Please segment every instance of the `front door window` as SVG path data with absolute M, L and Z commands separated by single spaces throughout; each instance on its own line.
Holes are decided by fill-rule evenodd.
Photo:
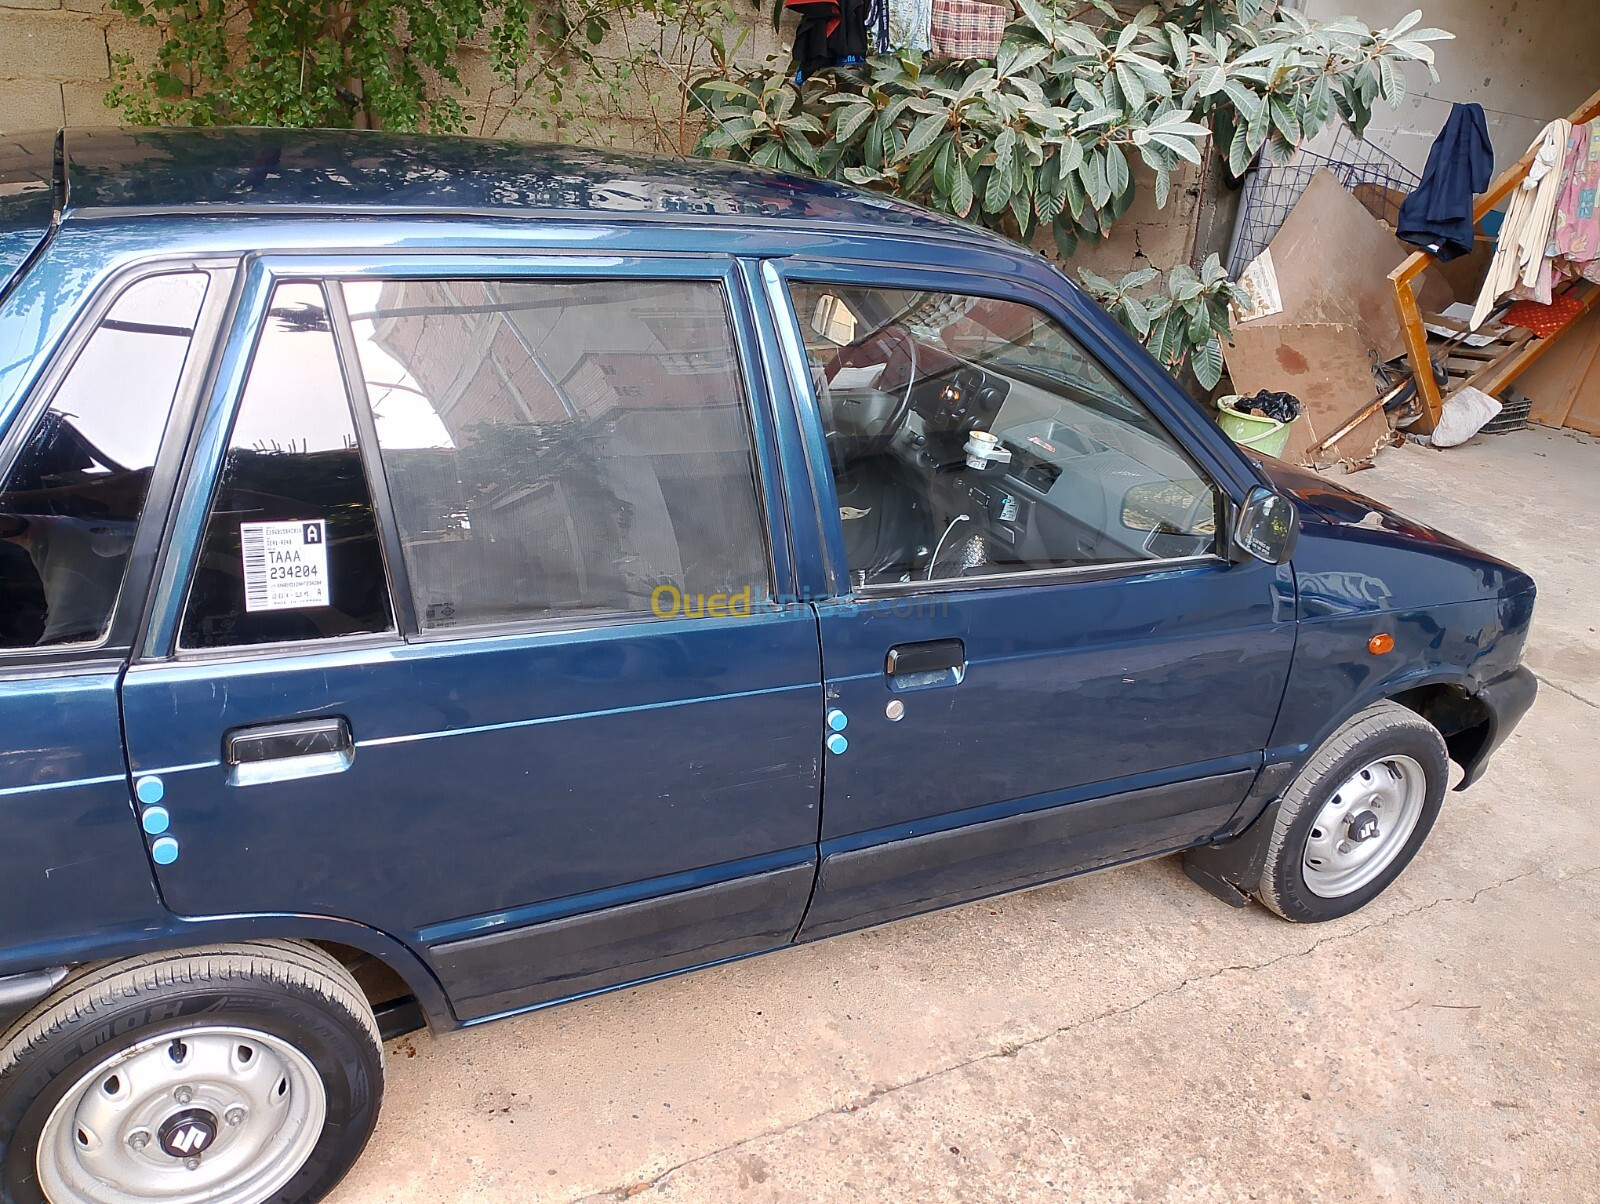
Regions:
M 1192 557 L 1215 551 L 1220 494 L 1140 401 L 1104 373 L 1069 334 L 1039 311 L 1020 303 L 954 293 L 795 282 L 790 288 L 825 429 L 852 579 L 857 587 Z

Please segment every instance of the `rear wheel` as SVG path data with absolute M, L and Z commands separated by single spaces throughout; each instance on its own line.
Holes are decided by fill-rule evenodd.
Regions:
M 335 961 L 314 947 L 292 942 L 260 942 L 157 955 L 91 968 L 66 981 L 53 996 L 12 1027 L 0 1049 L 0 1134 L 14 1134 L 0 1154 L 0 1198 L 10 1204 L 253 1204 L 318 1200 L 358 1158 L 376 1120 L 383 1084 L 382 1049 L 373 1014 L 351 976 Z
M 1350 914 L 1372 900 L 1399 876 L 1424 842 L 1438 814 L 1448 779 L 1448 754 L 1440 732 L 1423 718 L 1399 704 L 1384 701 L 1356 715 L 1311 757 L 1281 801 L 1271 834 L 1257 898 L 1281 917 L 1298 922 L 1318 922 Z

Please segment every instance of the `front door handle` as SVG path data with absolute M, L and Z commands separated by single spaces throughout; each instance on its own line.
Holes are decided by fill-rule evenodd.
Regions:
M 885 671 L 892 689 L 913 689 L 941 685 L 959 684 L 964 678 L 966 667 L 964 644 L 961 639 L 942 639 L 892 646 L 886 656 Z
M 234 729 L 224 736 L 224 759 L 228 766 L 228 781 L 234 785 L 246 785 L 341 772 L 353 762 L 354 744 L 348 721 L 341 716 L 321 719 L 270 724 Z

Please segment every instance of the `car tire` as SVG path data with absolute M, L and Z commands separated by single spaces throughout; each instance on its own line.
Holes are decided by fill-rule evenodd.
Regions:
M 1281 799 L 1270 833 L 1257 898 L 1280 917 L 1295 922 L 1322 922 L 1353 913 L 1383 892 L 1407 866 L 1426 839 L 1440 809 L 1448 779 L 1448 754 L 1441 733 L 1421 715 L 1387 700 L 1367 708 L 1348 721 L 1312 755 Z
M 324 951 L 300 942 L 262 940 L 165 953 L 84 967 L 0 1036 L 0 1201 L 11 1204 L 74 1204 L 132 1198 L 248 1204 L 290 1204 L 321 1199 L 357 1160 L 375 1125 L 383 1090 L 383 1047 L 372 1011 L 352 976 Z

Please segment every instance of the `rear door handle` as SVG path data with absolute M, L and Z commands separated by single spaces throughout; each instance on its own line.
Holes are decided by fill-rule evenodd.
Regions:
M 957 684 L 964 679 L 966 667 L 964 644 L 961 639 L 944 639 L 892 646 L 886 655 L 885 670 L 892 689 L 911 689 Z
M 228 781 L 234 785 L 246 785 L 342 772 L 353 762 L 354 743 L 348 721 L 341 716 L 321 719 L 270 724 L 234 729 L 224 736 L 224 759 L 228 766 Z

